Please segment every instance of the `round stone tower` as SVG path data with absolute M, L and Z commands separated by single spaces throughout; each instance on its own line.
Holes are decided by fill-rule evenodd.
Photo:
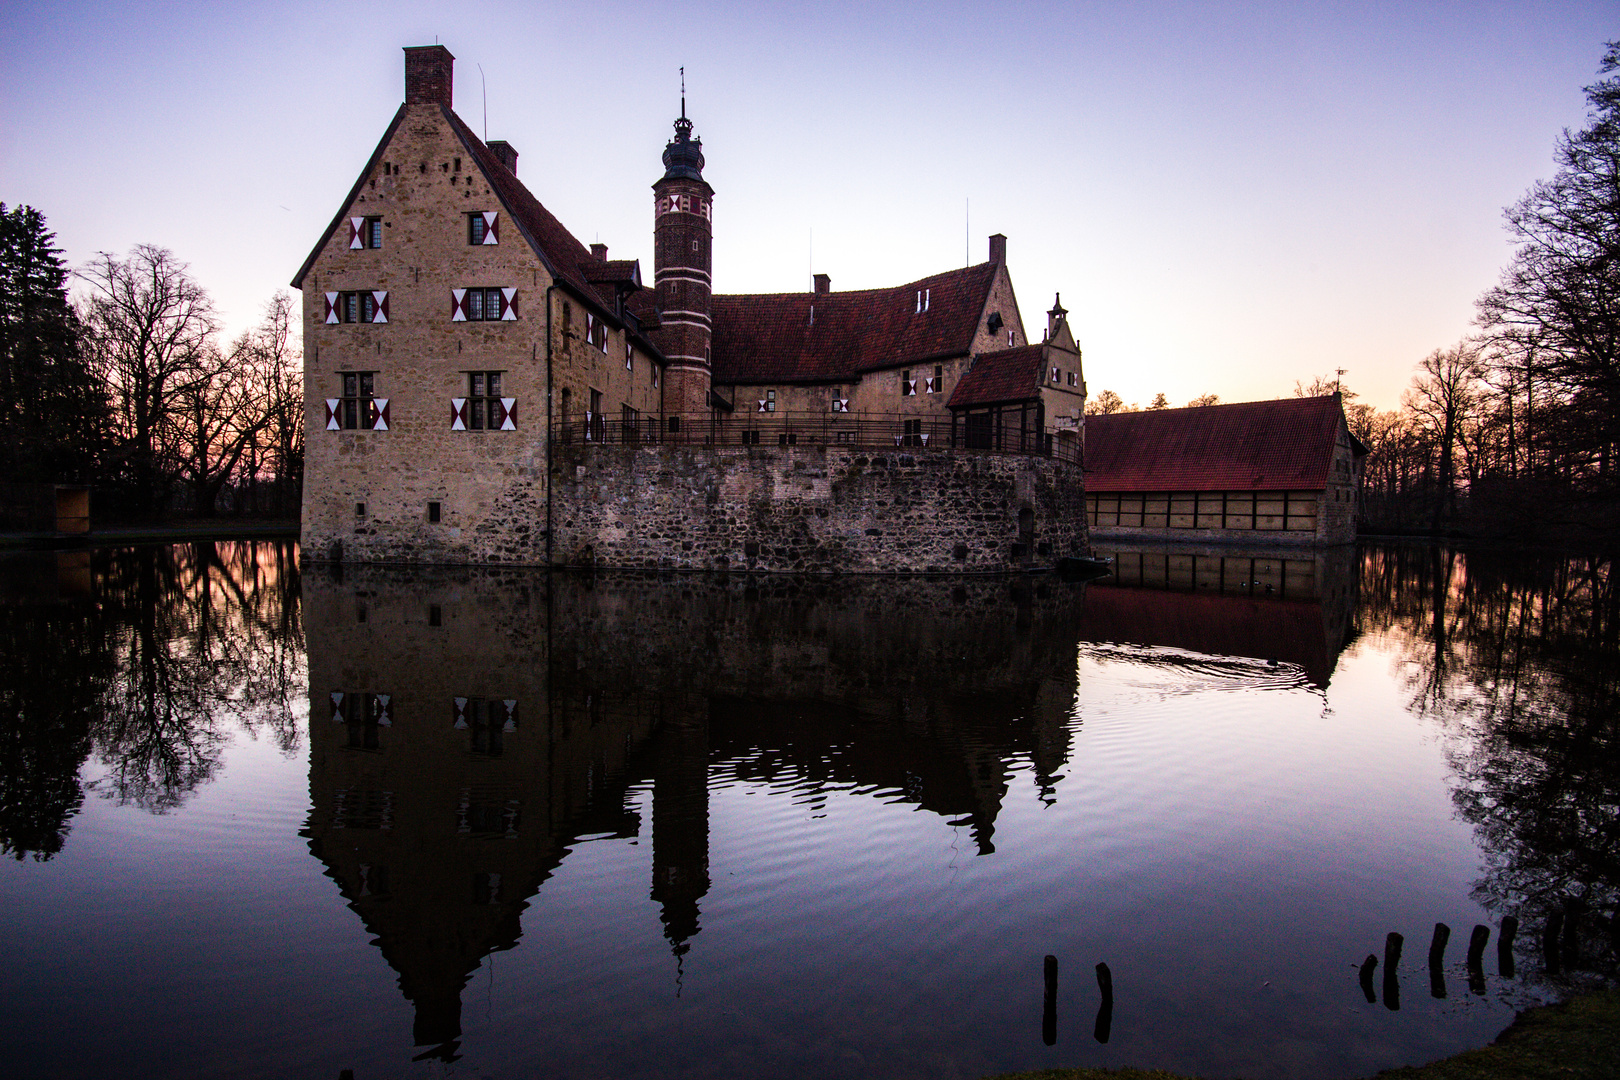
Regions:
M 691 138 L 692 122 L 686 118 L 683 94 L 681 116 L 674 124 L 675 136 L 663 152 L 664 175 L 653 187 L 655 198 L 654 284 L 661 317 L 660 344 L 668 360 L 664 407 L 667 414 L 707 413 L 710 389 L 712 189 L 702 176 L 704 162 L 701 140 Z

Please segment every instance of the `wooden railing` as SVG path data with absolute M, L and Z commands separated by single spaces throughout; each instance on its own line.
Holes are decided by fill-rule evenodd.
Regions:
M 1061 438 L 1036 429 L 1011 409 L 998 417 L 918 417 L 901 414 L 798 413 L 778 412 L 718 416 L 709 413 L 627 418 L 597 416 L 552 424 L 552 439 L 555 444 L 756 446 L 825 446 L 866 450 L 923 449 L 977 450 L 1051 457 L 1078 465 L 1082 463 L 1079 439 Z

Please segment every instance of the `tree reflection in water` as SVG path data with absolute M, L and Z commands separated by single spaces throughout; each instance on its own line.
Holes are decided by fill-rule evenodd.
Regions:
M 1620 659 L 1620 600 L 1610 559 L 1398 547 L 1368 551 L 1362 565 L 1364 628 L 1403 641 L 1412 711 L 1440 721 L 1456 738 L 1450 759 L 1457 778 L 1452 798 L 1461 816 L 1475 826 L 1486 865 L 1474 898 L 1488 909 L 1538 931 L 1521 939 L 1518 947 L 1550 975 L 1620 972 Z
M 204 543 L 32 556 L 8 565 L 7 595 L 0 607 L 0 714 L 5 721 L 0 753 L 0 851 L 44 860 L 60 850 L 83 797 L 79 771 L 92 752 L 107 771 L 91 784 L 102 796 L 160 813 L 173 808 L 217 772 L 225 744 L 237 730 L 266 735 L 284 752 L 296 751 L 301 736 L 293 704 L 302 704 L 304 662 L 296 555 L 291 544 Z

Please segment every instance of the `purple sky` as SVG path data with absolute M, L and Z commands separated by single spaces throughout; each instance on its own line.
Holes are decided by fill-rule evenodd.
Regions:
M 0 200 L 43 210 L 73 264 L 144 241 L 173 249 L 211 292 L 230 331 L 245 329 L 317 241 L 402 98 L 402 46 L 442 42 L 457 56 L 456 111 L 483 130 L 479 64 L 488 83 L 488 132 L 520 150 L 519 177 L 580 239 L 651 266 L 651 192 L 678 103 L 677 68 L 687 67 L 689 113 L 703 139 L 716 201 L 714 266 L 717 292 L 807 289 L 812 268 L 843 289 L 895 284 L 985 257 L 988 233 L 1008 234 L 1010 270 L 1030 327 L 1060 291 L 1082 344 L 1091 393 L 1108 388 L 1143 404 L 1161 389 L 1175 405 L 1207 391 L 1233 401 L 1288 395 L 1296 382 L 1343 366 L 1347 384 L 1381 407 L 1394 407 L 1418 359 L 1469 332 L 1477 295 L 1495 281 L 1510 252 L 1500 211 L 1551 170 L 1559 130 L 1580 125 L 1605 39 L 1620 38 L 1620 2 L 1356 3 L 695 4 L 618 2 L 523 4 L 83 4 L 8 4 L 0 44 Z

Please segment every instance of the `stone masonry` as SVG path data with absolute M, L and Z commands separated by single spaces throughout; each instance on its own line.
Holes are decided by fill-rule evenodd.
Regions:
M 556 564 L 820 573 L 1005 572 L 1087 552 L 1083 489 L 1074 466 L 1056 460 L 1021 455 L 929 449 L 878 451 L 826 447 L 718 448 L 656 446 L 560 446 L 553 450 L 553 560 Z

